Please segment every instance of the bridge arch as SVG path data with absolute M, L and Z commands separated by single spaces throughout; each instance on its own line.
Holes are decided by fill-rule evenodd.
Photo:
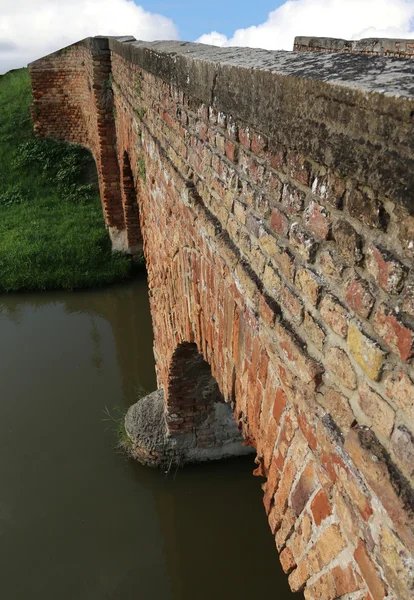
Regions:
M 251 449 L 244 445 L 241 432 L 234 418 L 231 404 L 226 402 L 212 373 L 210 366 L 205 360 L 194 342 L 183 342 L 178 345 L 173 353 L 170 364 L 167 396 L 165 404 L 166 413 L 166 422 L 170 438 L 170 445 L 174 446 L 184 460 L 208 460 L 249 453 Z

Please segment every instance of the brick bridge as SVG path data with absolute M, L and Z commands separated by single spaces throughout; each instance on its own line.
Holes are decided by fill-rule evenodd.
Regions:
M 338 40 L 296 39 L 296 52 L 220 48 L 177 42 L 142 43 L 130 38 L 89 38 L 31 64 L 35 132 L 90 147 L 97 164 L 105 220 L 115 248 L 134 254 L 143 248 L 146 256 L 159 390 L 130 409 L 126 422 L 136 457 L 149 464 L 219 457 L 256 449 L 257 475 L 264 476 L 264 504 L 283 566 L 293 591 L 304 591 L 306 599 L 392 600 L 414 597 L 413 466 L 414 387 L 413 383 L 414 257 L 414 186 L 413 153 L 414 77 L 413 42 L 369 40 L 357 44 Z

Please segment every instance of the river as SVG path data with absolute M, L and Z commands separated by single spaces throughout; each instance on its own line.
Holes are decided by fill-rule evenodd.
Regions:
M 261 480 L 252 477 L 252 457 L 188 467 L 169 474 L 143 467 L 116 452 L 116 433 L 107 415 L 133 404 L 140 390 L 153 391 L 156 386 L 152 348 L 152 333 L 145 279 L 101 290 L 76 292 L 47 292 L 39 294 L 12 294 L 0 296 L 0 574 L 1 597 L 7 600 L 224 600 L 271 598 L 282 600 L 293 597 L 281 568 L 262 504 Z

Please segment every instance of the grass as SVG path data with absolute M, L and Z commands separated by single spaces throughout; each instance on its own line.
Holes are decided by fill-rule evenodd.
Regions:
M 20 69 L 0 76 L 0 291 L 10 291 L 88 288 L 100 286 L 131 277 L 136 269 L 129 257 L 112 252 L 109 237 L 105 227 L 98 189 L 95 163 L 90 153 L 77 145 L 35 138 L 29 110 L 31 99 L 30 77 L 27 69 Z
M 126 430 L 125 423 L 125 418 L 127 410 L 117 405 L 115 405 L 111 410 L 106 407 L 103 411 L 105 416 L 102 421 L 109 422 L 114 431 L 117 440 L 116 449 L 120 452 L 130 455 L 133 448 L 133 443 Z

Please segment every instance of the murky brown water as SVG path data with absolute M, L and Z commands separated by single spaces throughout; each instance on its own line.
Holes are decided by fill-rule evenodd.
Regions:
M 68 293 L 50 293 L 0 296 L 0 596 L 6 600 L 223 600 L 265 598 L 283 599 L 292 597 L 281 569 L 262 506 L 260 481 L 251 476 L 252 458 L 188 467 L 166 477 L 161 471 L 154 471 L 126 460 L 114 451 L 115 433 L 105 420 L 105 407 L 126 406 L 135 401 L 135 388 L 155 389 L 152 334 L 145 280 L 100 291 Z

